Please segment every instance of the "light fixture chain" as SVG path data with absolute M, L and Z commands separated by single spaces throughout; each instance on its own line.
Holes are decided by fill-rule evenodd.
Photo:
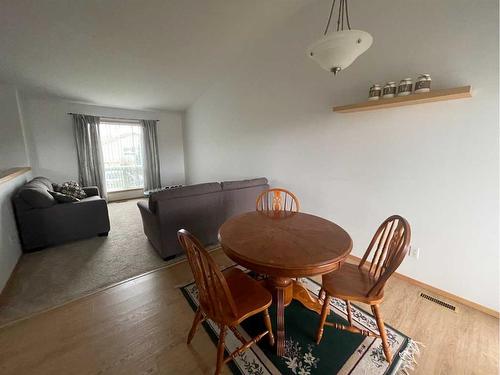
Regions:
M 342 3 L 342 15 L 341 20 L 342 18 L 341 29 L 343 32 L 344 28 L 344 18 L 345 4 L 345 0 L 343 0 Z
M 344 19 L 347 27 L 350 31 L 351 29 L 348 8 L 348 0 L 340 0 L 339 3 L 338 9 L 337 26 L 336 31 L 344 31 Z M 332 4 L 329 15 L 327 23 L 324 31 L 324 35 L 327 35 L 335 9 L 336 0 L 332 0 Z
M 341 18 L 341 11 L 343 0 L 340 0 L 339 5 L 338 15 L 337 24 L 337 32 L 338 32 L 340 28 Z
M 324 33 L 324 35 L 326 35 L 328 31 L 330 24 L 331 20 L 334 10 L 334 8 L 336 0 L 333 0 L 328 20 Z
M 350 22 L 349 18 L 348 7 L 348 2 L 349 1 L 345 0 L 345 9 L 347 25 L 348 29 L 351 30 Z

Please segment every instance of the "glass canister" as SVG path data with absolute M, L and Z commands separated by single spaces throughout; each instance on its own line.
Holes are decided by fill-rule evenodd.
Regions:
M 406 78 L 402 80 L 401 80 L 398 87 L 398 96 L 406 96 L 411 94 L 412 92 L 412 79 L 410 78 Z
M 431 78 L 429 74 L 421 74 L 417 79 L 416 83 L 415 84 L 415 93 L 421 93 L 430 92 L 431 84 Z
M 370 87 L 368 100 L 379 100 L 382 92 L 382 89 L 380 85 L 378 84 L 374 84 L 374 85 Z
M 395 96 L 396 92 L 396 83 L 394 82 L 389 82 L 384 86 L 382 98 L 392 98 Z

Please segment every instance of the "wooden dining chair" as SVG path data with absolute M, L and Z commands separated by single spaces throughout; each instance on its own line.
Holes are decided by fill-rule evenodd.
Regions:
M 322 276 L 322 286 L 319 297 L 324 301 L 319 324 L 316 335 L 316 341 L 318 345 L 323 335 L 325 325 L 334 327 L 338 329 L 369 336 L 381 337 L 385 359 L 390 363 L 392 358 L 384 323 L 380 311 L 379 306 L 383 299 L 385 283 L 401 264 L 409 249 L 411 231 L 409 223 L 401 216 L 395 215 L 386 219 L 378 229 L 369 245 L 367 250 L 358 266 L 345 262 L 340 269 L 334 272 Z M 367 330 L 361 329 L 352 325 L 352 316 L 350 300 L 369 304 L 374 315 L 379 331 L 379 335 Z M 344 300 L 346 305 L 349 326 L 336 323 L 331 323 L 326 321 L 329 310 L 330 301 L 332 297 Z M 373 251 L 373 256 L 368 263 L 368 258 Z
M 298 198 L 291 192 L 285 189 L 279 188 L 273 188 L 261 192 L 257 198 L 256 203 L 256 210 L 258 211 L 276 214 L 277 215 L 281 212 L 299 212 L 300 207 Z M 265 278 L 268 276 L 260 275 Z
M 261 192 L 257 198 L 256 203 L 256 211 L 276 212 L 280 211 L 293 212 L 299 212 L 299 202 L 297 197 L 291 192 L 285 189 L 279 188 L 273 188 Z
M 272 302 L 272 295 L 256 281 L 239 269 L 235 268 L 222 272 L 199 241 L 186 230 L 182 229 L 178 231 L 178 238 L 187 256 L 199 293 L 199 306 L 197 310 L 187 340 L 187 344 L 191 342 L 199 324 L 209 318 L 220 326 L 220 331 L 217 349 L 216 375 L 220 373 L 223 365 L 260 340 L 267 334 L 270 345 L 274 346 L 274 338 L 268 309 Z M 263 314 L 266 331 L 246 341 L 236 328 L 243 320 L 260 312 Z M 242 344 L 232 353 L 224 359 L 224 344 L 228 327 Z

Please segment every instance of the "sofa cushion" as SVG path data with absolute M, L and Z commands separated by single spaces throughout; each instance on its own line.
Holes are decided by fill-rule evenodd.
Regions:
M 154 193 L 150 195 L 149 202 L 149 208 L 152 212 L 156 212 L 156 202 L 161 200 L 165 200 L 184 197 L 204 194 L 217 192 L 221 192 L 221 185 L 218 183 L 203 183 L 201 184 L 191 185 L 175 188 L 165 190 Z
M 99 196 L 88 196 L 88 197 L 81 199 L 76 203 L 81 204 L 88 202 L 97 201 L 100 201 L 104 199 Z
M 206 183 L 191 185 L 175 188 L 169 189 L 154 193 L 152 196 L 157 200 L 177 198 L 194 195 L 197 195 L 221 191 L 221 187 L 219 183 L 215 182 L 216 183 Z
M 254 178 L 256 179 L 243 180 L 231 181 L 227 181 L 221 182 L 221 184 L 222 190 L 226 190 L 239 189 L 256 186 L 269 184 L 267 178 Z
M 238 189 L 236 186 L 242 186 L 236 182 L 230 185 L 236 188 L 227 189 L 227 184 L 224 184 L 225 188 L 223 191 L 223 209 L 224 221 L 234 216 L 245 212 L 254 211 L 256 208 L 256 198 L 265 190 L 269 189 L 268 183 L 251 186 L 246 186 Z M 252 180 L 252 182 L 247 185 L 251 185 L 257 180 Z M 258 179 L 258 180 L 267 181 L 267 179 Z
M 49 194 L 53 196 L 55 200 L 59 203 L 68 203 L 75 202 L 79 201 L 79 199 L 69 195 L 54 191 L 48 190 Z

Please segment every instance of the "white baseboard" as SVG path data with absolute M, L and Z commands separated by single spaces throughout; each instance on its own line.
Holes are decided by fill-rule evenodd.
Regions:
M 141 189 L 135 189 L 127 190 L 112 192 L 108 193 L 108 201 L 110 202 L 123 200 L 139 198 L 143 198 L 144 196 L 144 191 L 141 187 Z

